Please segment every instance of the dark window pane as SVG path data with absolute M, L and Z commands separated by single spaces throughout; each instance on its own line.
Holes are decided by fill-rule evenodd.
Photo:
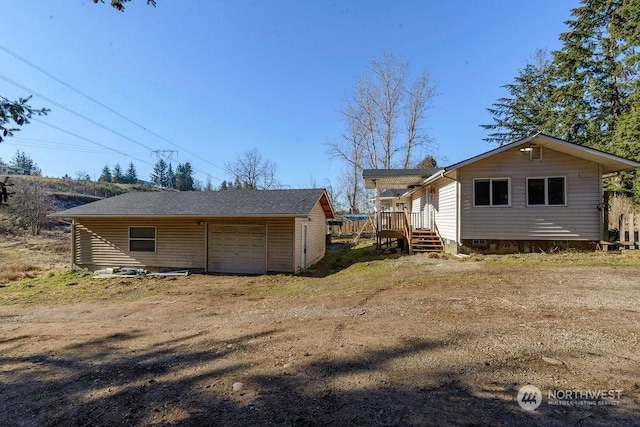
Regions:
M 548 178 L 548 201 L 549 205 L 565 205 L 565 181 L 564 177 L 555 177 L 553 178 Z
M 492 187 L 493 205 L 509 205 L 509 195 L 508 180 L 492 180 Z
M 130 240 L 130 251 L 145 252 L 155 252 L 155 240 Z
M 474 183 L 474 194 L 475 198 L 474 203 L 477 206 L 486 206 L 490 205 L 490 180 L 475 180 Z
M 527 188 L 528 200 L 528 205 L 545 205 L 545 178 L 540 179 L 528 179 L 527 182 L 528 190 Z
M 140 238 L 155 239 L 155 228 L 153 227 L 131 227 L 130 230 L 130 238 Z

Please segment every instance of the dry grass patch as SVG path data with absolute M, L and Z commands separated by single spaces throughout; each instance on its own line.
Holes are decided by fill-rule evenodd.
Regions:
M 20 279 L 34 278 L 36 276 L 35 273 L 41 270 L 41 268 L 28 262 L 16 261 L 4 266 L 0 272 L 0 283 L 4 284 L 13 281 Z
M 0 284 L 18 280 L 35 278 L 47 273 L 64 271 L 69 265 L 70 250 L 69 235 L 61 232 L 43 232 L 41 236 L 30 237 L 8 237 L 0 242 Z

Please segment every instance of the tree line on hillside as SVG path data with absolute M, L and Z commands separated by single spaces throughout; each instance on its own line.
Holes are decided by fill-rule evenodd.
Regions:
M 126 171 L 123 172 L 121 167 L 119 163 L 116 163 L 114 167 L 112 172 L 108 165 L 105 165 L 99 178 L 98 177 L 98 182 L 116 183 L 123 184 L 134 184 L 138 183 L 137 171 L 135 166 L 131 161 Z

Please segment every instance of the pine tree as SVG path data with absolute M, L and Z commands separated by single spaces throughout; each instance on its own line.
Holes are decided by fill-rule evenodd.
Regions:
M 116 163 L 113 169 L 112 178 L 112 182 L 115 183 L 124 183 L 124 176 L 122 172 L 121 166 L 117 163 Z
M 112 182 L 113 179 L 112 176 L 110 169 L 108 165 L 105 165 L 100 176 L 98 180 L 100 182 Z
M 136 184 L 138 181 L 137 174 L 135 166 L 131 161 L 130 163 L 124 177 L 126 183 L 131 184 Z
M 32 158 L 24 152 L 18 150 L 14 156 L 11 162 L 12 165 L 20 168 L 24 169 L 26 174 L 41 175 L 41 170 Z
M 176 171 L 176 175 L 175 188 L 181 191 L 194 191 L 194 180 L 192 175 L 193 173 L 192 168 L 189 162 L 182 164 L 178 164 Z
M 163 159 L 159 159 L 155 165 L 152 172 L 150 176 L 151 181 L 155 183 L 156 186 L 165 187 L 167 186 L 167 163 Z
M 167 169 L 165 182 L 164 186 L 167 187 L 172 188 L 176 188 L 176 177 L 171 164 L 170 162 Z
M 557 124 L 556 112 L 553 105 L 554 93 L 556 89 L 550 55 L 544 50 L 538 50 L 528 64 L 518 74 L 512 83 L 503 86 L 510 95 L 497 100 L 492 107 L 487 109 L 492 116 L 494 123 L 481 126 L 491 132 L 484 140 L 490 142 L 494 142 L 500 145 L 511 142 L 540 131 L 559 137 L 564 135 L 557 135 L 556 123 Z
M 626 99 L 630 94 L 627 82 L 638 79 L 638 69 L 627 60 L 634 57 L 640 45 L 640 38 L 628 39 L 627 25 L 638 25 L 631 23 L 627 23 L 621 13 L 629 13 L 637 19 L 640 12 L 640 3 L 636 0 L 583 0 L 581 6 L 572 10 L 573 19 L 566 22 L 570 30 L 561 34 L 562 48 L 553 54 L 558 82 L 558 88 L 555 94 L 559 117 L 560 132 L 572 141 L 609 151 L 617 122 L 627 106 Z

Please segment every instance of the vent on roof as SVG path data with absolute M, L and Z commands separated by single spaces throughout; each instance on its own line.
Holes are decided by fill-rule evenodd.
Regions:
M 526 154 L 528 153 L 530 157 L 531 160 L 541 160 L 542 158 L 542 146 L 531 145 L 523 148 L 520 148 L 520 151 Z
M 541 160 L 542 158 L 542 147 L 540 146 L 531 146 L 531 151 L 529 152 L 531 161 L 532 160 Z

